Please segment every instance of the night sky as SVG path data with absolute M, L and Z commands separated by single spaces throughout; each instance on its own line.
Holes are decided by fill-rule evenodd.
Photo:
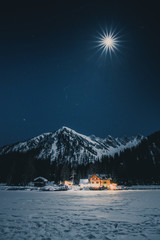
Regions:
M 34 5 L 15 5 L 1 6 L 0 11 L 0 104 L 1 108 L 0 123 L 0 146 L 24 140 L 46 132 L 54 131 L 63 126 L 67 126 L 77 131 L 87 135 L 93 134 L 100 137 L 105 137 L 109 134 L 115 137 L 129 136 L 140 134 L 147 135 L 160 129 L 160 69 L 159 65 L 160 51 L 160 9 L 158 5 L 159 1 L 93 1 L 59 1 L 46 5 L 42 4 Z M 107 27 L 116 29 L 121 41 L 118 50 L 110 56 L 101 55 L 97 48 L 96 38 L 99 32 Z

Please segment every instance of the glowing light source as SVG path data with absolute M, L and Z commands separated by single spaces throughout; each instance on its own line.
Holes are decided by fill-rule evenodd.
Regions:
M 116 30 L 110 30 L 109 32 L 106 28 L 105 32 L 103 29 L 101 33 L 100 32 L 98 38 L 97 36 L 98 41 L 96 41 L 98 44 L 99 49 L 102 51 L 101 54 L 106 54 L 107 56 L 108 52 L 111 56 L 112 51 L 114 54 L 117 49 L 118 51 L 118 47 L 120 42 L 118 35 L 118 31 L 116 34 L 115 31 Z
M 109 185 L 109 190 L 116 190 L 117 188 L 117 184 L 115 183 L 113 183 Z

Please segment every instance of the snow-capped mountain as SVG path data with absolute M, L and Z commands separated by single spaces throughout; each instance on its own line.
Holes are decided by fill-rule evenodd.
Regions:
M 60 180 L 70 179 L 73 170 L 76 175 L 76 181 L 78 182 L 80 178 L 87 178 L 89 174 L 98 173 L 106 174 L 110 176 L 121 184 L 160 184 L 160 131 L 152 134 L 147 137 L 139 136 L 134 137 L 114 138 L 110 136 L 103 139 L 93 136 L 86 136 L 66 127 L 62 127 L 62 128 L 53 133 L 45 133 L 26 141 L 3 147 L 0 150 L 0 182 L 5 182 L 8 184 L 26 184 L 38 176 L 42 176 L 52 181 L 58 182 Z
M 93 136 L 86 136 L 79 133 L 67 127 L 63 127 L 53 133 L 52 132 L 48 133 L 45 133 L 26 141 L 7 146 L 2 147 L 0 150 L 0 155 L 4 155 L 15 152 L 24 153 L 28 152 L 32 150 L 36 150 L 36 159 L 48 159 L 52 162 L 55 160 L 61 163 L 68 162 L 70 163 L 85 164 L 102 158 L 102 156 L 114 156 L 116 152 L 118 154 L 128 148 L 134 147 L 140 144 L 144 138 L 143 136 L 116 138 L 109 136 L 107 138 L 103 139 Z

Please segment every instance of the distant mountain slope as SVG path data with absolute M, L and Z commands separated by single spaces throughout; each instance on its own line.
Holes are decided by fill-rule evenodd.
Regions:
M 67 127 L 63 127 L 53 133 L 48 133 L 42 134 L 29 140 L 11 145 L 5 146 L 0 149 L 0 182 L 6 182 L 9 184 L 26 184 L 30 181 L 39 176 L 42 176 L 50 180 L 53 180 L 57 182 L 60 180 L 70 179 L 73 169 L 75 173 L 75 179 L 78 183 L 79 178 L 87 178 L 89 174 L 98 173 L 107 174 L 120 184 L 153 184 L 160 183 L 160 132 L 157 132 L 147 137 L 139 136 L 134 137 L 114 138 L 110 136 L 103 139 L 93 136 L 89 137 L 79 133 Z
M 72 162 L 80 164 L 84 163 L 93 162 L 98 159 L 101 159 L 102 155 L 112 156 L 123 151 L 128 148 L 132 148 L 133 146 L 137 146 L 144 138 L 143 136 L 139 136 L 127 138 L 128 137 L 120 138 L 114 138 L 110 136 L 104 139 L 99 138 L 94 136 L 89 137 L 76 132 L 68 127 L 63 127 L 57 131 L 53 133 L 45 133 L 26 141 L 4 147 L 0 149 L 0 155 L 7 154 L 13 152 L 20 152 L 24 153 L 33 150 L 37 149 L 36 158 L 39 159 L 46 159 L 50 158 L 51 162 L 58 158 L 59 163 L 67 162 L 72 163 Z

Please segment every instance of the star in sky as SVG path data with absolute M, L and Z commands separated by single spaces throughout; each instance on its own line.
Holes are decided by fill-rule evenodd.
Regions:
M 116 31 L 111 29 L 112 30 L 104 29 L 106 30 L 101 30 L 101 32 L 99 32 L 97 38 L 99 40 L 95 41 L 99 44 L 97 46 L 101 52 L 101 55 L 106 54 L 104 55 L 108 55 L 108 53 L 111 57 L 111 54 L 116 52 L 117 51 L 120 44 L 120 41 L 119 32 L 116 33 Z

